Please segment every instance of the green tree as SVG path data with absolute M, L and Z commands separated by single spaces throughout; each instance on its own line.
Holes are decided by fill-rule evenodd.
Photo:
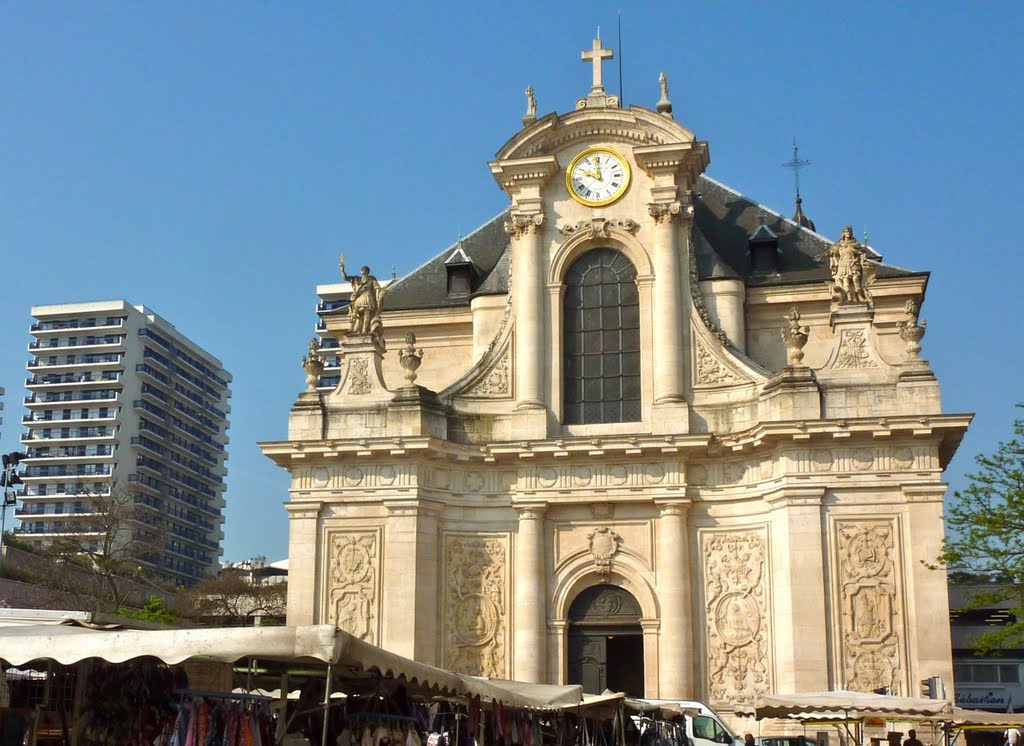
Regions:
M 1009 606 L 1014 621 L 981 634 L 970 642 L 979 653 L 987 653 L 995 649 L 1024 647 L 1024 420 L 1017 419 L 1013 427 L 1014 437 L 999 444 L 993 453 L 976 456 L 977 471 L 967 474 L 970 484 L 965 490 L 955 492 L 946 514 L 947 537 L 939 562 L 945 565 L 953 581 L 972 583 L 963 610 L 970 610 Z
M 174 625 L 177 621 L 177 615 L 166 607 L 165 599 L 161 596 L 152 593 L 141 609 L 135 610 L 120 606 L 117 611 L 118 615 L 137 620 L 169 625 Z

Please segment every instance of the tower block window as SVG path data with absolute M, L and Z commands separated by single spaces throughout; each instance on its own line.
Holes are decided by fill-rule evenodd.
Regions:
M 566 274 L 563 313 L 564 420 L 566 424 L 590 424 L 637 421 L 641 420 L 639 298 L 634 265 L 622 253 L 609 248 L 598 248 L 585 253 L 572 264 Z

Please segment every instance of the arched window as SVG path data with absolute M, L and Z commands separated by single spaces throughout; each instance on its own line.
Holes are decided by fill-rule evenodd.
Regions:
M 641 420 L 639 302 L 635 267 L 621 252 L 608 248 L 598 248 L 585 253 L 572 264 L 566 274 L 563 307 L 563 348 L 564 422 L 568 424 L 587 424 L 637 421 Z

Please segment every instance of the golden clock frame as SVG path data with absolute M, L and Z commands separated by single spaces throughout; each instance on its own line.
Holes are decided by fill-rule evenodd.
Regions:
M 600 146 L 586 149 L 573 158 L 565 172 L 565 178 L 566 188 L 570 196 L 579 203 L 590 207 L 599 207 L 614 203 L 626 193 L 631 183 L 631 168 L 627 159 L 620 153 L 611 148 Z M 584 158 L 595 153 L 605 153 L 617 159 L 623 166 L 625 173 L 625 181 L 619 190 L 610 197 L 602 200 L 588 200 L 578 195 L 572 185 L 572 174 L 577 164 Z

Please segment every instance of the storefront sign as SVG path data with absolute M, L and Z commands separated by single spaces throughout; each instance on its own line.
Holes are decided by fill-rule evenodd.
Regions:
M 1006 708 L 1009 702 L 1007 691 L 983 690 L 968 690 L 958 687 L 955 697 L 955 706 L 969 708 Z

